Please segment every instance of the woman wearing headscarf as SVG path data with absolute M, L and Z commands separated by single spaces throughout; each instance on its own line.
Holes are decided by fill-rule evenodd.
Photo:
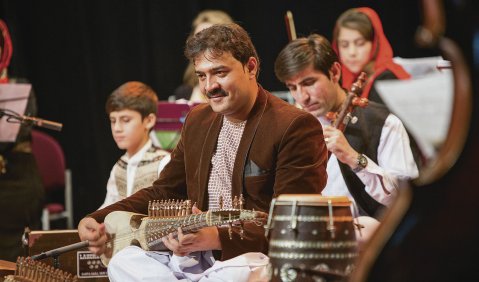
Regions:
M 401 66 L 393 62 L 393 51 L 389 42 L 384 33 L 381 21 L 377 13 L 370 8 L 364 7 L 350 9 L 341 14 L 336 23 L 332 39 L 333 48 L 338 55 L 342 66 L 342 86 L 346 89 L 350 89 L 352 85 L 363 70 L 367 75 L 367 82 L 363 90 L 362 97 L 367 98 L 372 101 L 384 103 L 374 88 L 375 81 L 386 79 L 407 79 L 411 77 Z

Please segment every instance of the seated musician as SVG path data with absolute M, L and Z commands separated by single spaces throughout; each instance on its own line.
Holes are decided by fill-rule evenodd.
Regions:
M 105 207 L 129 196 L 140 189 L 149 186 L 153 181 L 157 179 L 161 171 L 170 158 L 170 154 L 166 151 L 159 148 L 153 145 L 149 135 L 155 124 L 156 120 L 158 97 L 151 87 L 141 82 L 135 81 L 130 81 L 123 84 L 112 92 L 107 101 L 105 107 L 110 120 L 111 131 L 114 140 L 119 148 L 126 151 L 124 155 L 116 162 L 111 171 L 107 186 L 107 193 L 104 202 L 100 208 Z
M 391 204 L 398 192 L 398 180 L 418 177 L 418 169 L 413 157 L 408 135 L 401 121 L 387 110 L 385 106 L 372 102 L 365 108 L 356 107 L 351 114 L 357 118 L 348 124 L 344 133 L 331 125 L 331 121 L 326 118 L 327 112 L 337 112 L 347 97 L 346 90 L 341 87 L 341 66 L 337 56 L 327 39 L 319 35 L 313 34 L 308 37 L 295 40 L 289 43 L 279 54 L 275 63 L 275 72 L 278 79 L 286 84 L 297 103 L 301 105 L 303 109 L 317 117 L 323 125 L 324 135 L 328 150 L 332 153 L 327 165 L 328 181 L 321 195 L 328 196 L 348 196 L 354 201 L 359 209 L 359 214 L 379 218 L 383 209 Z
M 272 198 L 280 194 L 295 193 L 320 193 L 326 183 L 326 170 L 327 152 L 320 123 L 311 115 L 275 97 L 258 84 L 259 59 L 250 38 L 244 29 L 235 24 L 225 25 L 215 25 L 198 33 L 187 41 L 185 54 L 194 64 L 202 92 L 206 97 L 209 103 L 196 106 L 187 116 L 179 143 L 171 154 L 171 159 L 151 188 L 143 189 L 123 200 L 91 214 L 81 220 L 78 227 L 80 239 L 90 241 L 90 250 L 97 254 L 104 253 L 107 238 L 104 219 L 111 211 L 129 211 L 146 214 L 149 201 L 165 199 L 188 199 L 196 203 L 200 210 L 232 208 L 232 198 L 244 196 L 245 209 L 267 212 Z M 168 254 L 144 251 L 137 246 L 128 246 L 113 256 L 108 267 L 109 276 L 112 281 L 176 281 L 180 279 L 195 281 L 214 277 L 218 281 L 246 281 L 255 267 L 264 267 L 267 262 L 266 254 L 268 243 L 264 235 L 264 227 L 254 222 L 244 222 L 243 228 L 205 227 L 194 233 L 184 234 L 179 229 L 177 238 L 172 236 L 163 237 L 162 242 L 173 252 Z

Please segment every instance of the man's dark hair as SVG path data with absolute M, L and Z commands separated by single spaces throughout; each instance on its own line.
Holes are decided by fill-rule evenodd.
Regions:
M 279 54 L 275 62 L 275 74 L 280 81 L 284 82 L 309 66 L 312 65 L 314 69 L 321 72 L 330 78 L 329 71 L 334 63 L 339 61 L 337 55 L 332 48 L 330 42 L 322 36 L 316 34 L 312 34 L 306 38 L 299 38 L 289 43 Z
M 157 111 L 157 104 L 158 100 L 157 95 L 152 88 L 141 82 L 135 81 L 131 81 L 125 83 L 113 91 L 107 100 L 105 108 L 108 115 L 109 114 L 114 111 L 120 111 L 125 109 L 132 110 L 139 112 L 144 119 L 147 116 L 152 113 L 156 115 Z
M 225 24 L 221 25 L 214 25 L 199 32 L 187 40 L 185 50 L 185 56 L 193 63 L 197 57 L 207 51 L 209 51 L 214 58 L 222 56 L 224 52 L 230 52 L 234 58 L 243 64 L 244 67 L 251 56 L 257 59 L 259 70 L 259 58 L 250 37 L 242 27 L 236 24 Z

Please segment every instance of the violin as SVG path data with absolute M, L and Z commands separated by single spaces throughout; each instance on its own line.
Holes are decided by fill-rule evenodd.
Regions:
M 366 76 L 366 72 L 361 72 L 358 78 L 353 84 L 348 92 L 345 100 L 341 106 L 339 112 L 329 112 L 326 114 L 326 118 L 332 121 L 332 126 L 344 132 L 347 125 L 350 121 L 354 121 L 355 117 L 352 116 L 351 113 L 357 105 L 362 108 L 368 106 L 368 99 L 359 97 L 362 91 L 365 84 Z

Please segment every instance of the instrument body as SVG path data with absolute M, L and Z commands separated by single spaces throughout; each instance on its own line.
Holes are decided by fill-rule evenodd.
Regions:
M 270 233 L 269 250 L 272 277 L 272 281 L 324 281 L 319 279 L 330 281 L 343 280 L 353 269 L 353 264 L 358 254 L 357 248 L 358 244 L 356 238 L 351 210 L 351 201 L 346 197 L 325 197 L 317 194 L 293 195 L 281 195 L 273 200 L 268 220 L 267 233 Z
M 117 253 L 124 248 L 131 245 L 136 245 L 145 250 L 154 251 L 168 250 L 163 244 L 161 239 L 171 233 L 176 235 L 179 227 L 185 233 L 192 233 L 197 231 L 202 228 L 210 226 L 219 226 L 227 224 L 240 224 L 244 221 L 253 221 L 258 218 L 261 218 L 260 212 L 238 209 L 225 209 L 221 210 L 211 210 L 203 213 L 177 216 L 170 216 L 158 217 L 123 211 L 116 211 L 109 214 L 105 219 L 106 230 L 110 239 L 106 242 L 106 251 L 101 256 L 102 263 L 107 266 L 111 258 Z

